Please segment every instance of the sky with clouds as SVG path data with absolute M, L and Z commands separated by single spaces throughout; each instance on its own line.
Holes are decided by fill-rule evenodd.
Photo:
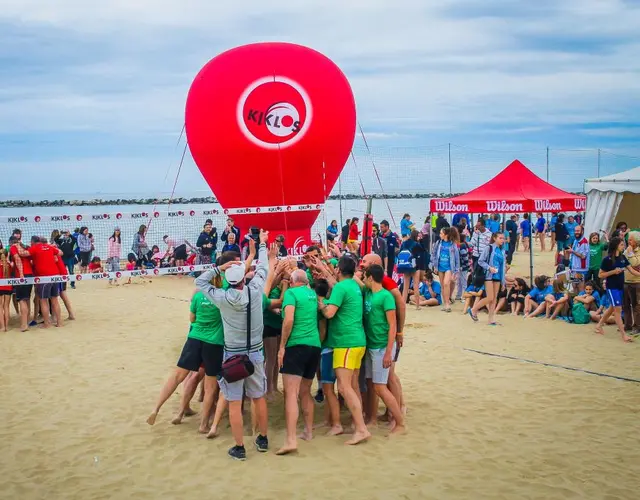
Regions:
M 228 48 L 256 41 L 291 41 L 315 48 L 335 61 L 346 74 L 354 90 L 360 122 L 372 152 L 370 157 L 360 136 L 356 141 L 357 164 L 345 168 L 343 190 L 359 192 L 358 176 L 365 178 L 369 192 L 379 190 L 368 174 L 375 164 L 388 191 L 448 191 L 449 142 L 451 146 L 453 191 L 470 189 L 517 156 L 544 177 L 547 145 L 550 149 L 550 180 L 566 188 L 579 189 L 585 177 L 596 177 L 599 147 L 601 175 L 640 165 L 640 2 L 617 0 L 505 1 L 440 0 L 339 0 L 213 2 L 205 0 L 155 2 L 150 0 L 95 2 L 79 0 L 0 0 L 0 173 L 0 198 L 69 197 L 86 193 L 153 195 L 171 191 L 183 145 L 175 147 L 184 121 L 184 102 L 192 78 L 209 59 Z M 178 194 L 206 193 L 208 189 L 188 154 L 178 182 Z

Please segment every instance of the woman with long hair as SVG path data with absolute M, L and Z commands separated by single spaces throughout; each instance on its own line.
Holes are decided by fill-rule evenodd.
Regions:
M 601 263 L 602 263 L 603 255 L 607 247 L 608 236 L 606 232 L 603 233 L 603 237 L 601 240 L 599 233 L 595 232 L 592 232 L 589 237 L 589 268 L 585 276 L 585 282 L 594 281 L 599 287 L 601 284 L 599 277 L 598 279 Z
M 121 232 L 119 227 L 115 227 L 112 236 L 108 239 L 107 248 L 107 272 L 116 272 L 120 271 L 121 249 Z M 118 287 L 118 282 L 117 278 L 113 280 L 109 278 L 109 284 L 115 283 Z
M 440 229 L 440 238 L 434 247 L 432 268 L 438 274 L 442 289 L 442 294 L 444 305 L 442 310 L 446 312 L 451 312 L 451 297 L 453 289 L 453 283 L 460 271 L 460 253 L 457 245 L 459 241 L 459 234 L 456 228 L 449 227 Z
M 133 254 L 135 254 L 137 258 L 137 266 L 141 267 L 145 261 L 146 256 L 149 250 L 146 240 L 147 227 L 143 223 L 139 228 L 138 232 L 134 236 L 133 244 L 131 249 Z
M 499 325 L 495 320 L 495 314 L 497 297 L 501 286 L 506 287 L 506 256 L 503 249 L 505 238 L 504 233 L 493 233 L 491 240 L 491 244 L 484 249 L 478 260 L 478 265 L 485 270 L 485 288 L 486 296 L 480 300 L 476 302 L 469 312 L 469 314 L 474 321 L 478 321 L 477 313 L 481 308 L 486 306 L 488 310 L 488 323 L 491 327 Z
M 622 317 L 622 310 L 624 290 L 624 274 L 625 270 L 636 276 L 640 276 L 640 272 L 633 268 L 624 254 L 625 244 L 623 237 L 614 237 L 609 241 L 608 256 L 603 259 L 598 278 L 605 279 L 606 287 L 606 292 L 610 301 L 610 306 L 603 314 L 596 328 L 596 333 L 604 335 L 603 325 L 606 324 L 610 316 L 613 315 L 619 331 L 624 342 L 632 342 L 633 339 L 625 333 Z
M 51 244 L 56 246 L 57 248 L 59 245 L 59 241 L 61 238 L 61 234 L 59 230 L 58 229 L 54 229 L 51 234 L 50 241 Z

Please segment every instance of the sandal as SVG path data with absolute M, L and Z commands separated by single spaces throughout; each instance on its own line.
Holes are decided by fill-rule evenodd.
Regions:
M 473 314 L 473 312 L 471 308 L 469 308 L 468 311 L 469 316 L 471 317 L 474 322 L 478 322 L 478 318 L 477 316 Z

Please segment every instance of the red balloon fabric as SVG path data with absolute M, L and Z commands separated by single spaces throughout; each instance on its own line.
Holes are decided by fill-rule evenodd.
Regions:
M 259 43 L 238 47 L 218 55 L 204 66 L 193 82 L 187 97 L 185 122 L 188 144 L 196 164 L 224 209 L 239 208 L 308 205 L 313 206 L 325 202 L 348 158 L 355 136 L 356 119 L 354 97 L 346 77 L 330 59 L 310 48 L 288 43 Z M 310 243 L 309 229 L 319 214 L 318 210 L 288 211 L 269 213 L 234 215 L 235 223 L 244 230 L 254 225 L 274 232 L 288 233 L 287 243 L 290 247 L 297 238 L 299 247 Z

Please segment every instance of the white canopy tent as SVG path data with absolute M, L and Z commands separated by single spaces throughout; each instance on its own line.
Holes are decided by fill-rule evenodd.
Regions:
M 599 178 L 585 180 L 585 191 L 587 195 L 587 204 L 585 220 L 585 233 L 604 231 L 611 231 L 620 220 L 626 222 L 629 228 L 640 228 L 640 166 L 636 168 L 623 172 Z

